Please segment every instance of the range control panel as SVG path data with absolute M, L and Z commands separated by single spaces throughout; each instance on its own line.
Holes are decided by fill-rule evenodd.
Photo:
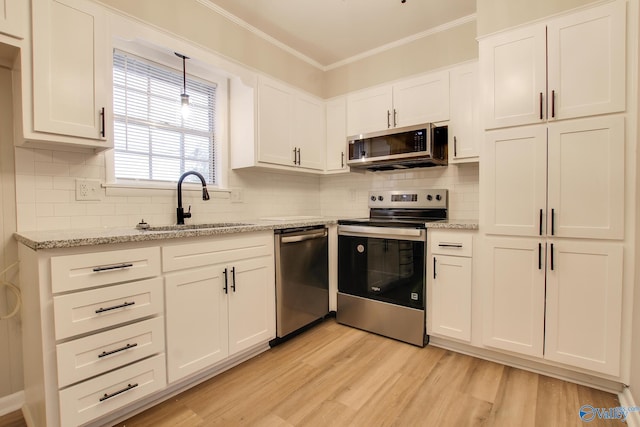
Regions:
M 423 190 L 374 190 L 369 192 L 369 199 L 368 206 L 371 208 L 448 208 L 448 189 L 433 189 Z

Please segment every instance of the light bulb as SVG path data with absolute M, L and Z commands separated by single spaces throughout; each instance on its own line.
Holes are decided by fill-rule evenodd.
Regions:
M 182 93 L 184 94 L 181 94 L 181 112 L 183 119 L 187 119 L 189 115 L 189 109 L 190 111 L 189 104 L 189 97 L 186 93 Z

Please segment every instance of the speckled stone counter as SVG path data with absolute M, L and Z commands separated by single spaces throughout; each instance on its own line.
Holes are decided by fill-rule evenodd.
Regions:
M 217 223 L 189 225 L 183 229 L 177 229 L 173 226 L 165 226 L 153 227 L 148 230 L 139 230 L 133 227 L 129 228 L 110 228 L 48 231 L 32 231 L 15 233 L 14 236 L 17 241 L 34 250 L 50 249 L 112 244 L 192 237 L 210 236 L 233 233 L 251 232 L 321 225 L 332 225 L 337 224 L 337 218 L 315 217 L 304 217 L 286 217 L 270 219 L 250 220 L 239 223 L 229 223 L 221 222 Z
M 430 222 L 426 223 L 426 229 L 448 229 L 471 230 L 478 230 L 479 227 L 478 220 L 444 220 L 442 221 L 438 221 Z

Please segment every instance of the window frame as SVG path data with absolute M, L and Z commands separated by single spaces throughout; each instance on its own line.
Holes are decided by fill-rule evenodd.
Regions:
M 187 63 L 187 74 L 216 85 L 215 116 L 215 132 L 214 157 L 216 162 L 214 179 L 216 183 L 207 185 L 210 191 L 228 191 L 228 149 L 229 85 L 228 78 L 212 66 L 197 59 L 197 54 L 185 53 L 185 55 L 191 58 Z M 109 111 L 110 137 L 114 138 L 113 95 L 113 59 L 114 49 L 146 60 L 182 73 L 182 61 L 176 57 L 173 50 L 167 47 L 162 48 L 138 41 L 129 41 L 114 39 L 109 58 L 109 101 L 111 106 Z M 104 185 L 107 189 L 112 188 L 155 189 L 175 189 L 180 176 L 175 177 L 175 181 L 148 180 L 119 178 L 115 177 L 115 149 L 110 149 L 105 152 L 106 181 Z

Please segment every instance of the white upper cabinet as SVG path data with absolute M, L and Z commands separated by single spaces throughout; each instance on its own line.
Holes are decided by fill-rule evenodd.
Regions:
M 625 15 L 626 1 L 616 1 L 578 13 L 555 19 L 549 22 L 547 28 L 548 52 L 548 119 L 562 119 L 594 115 L 625 110 L 625 34 L 626 20 Z
M 33 0 L 33 131 L 82 138 L 85 145 L 97 148 L 109 148 L 106 118 L 110 87 L 109 80 L 106 18 L 103 9 L 94 3 L 80 0 Z
M 545 121 L 581 117 L 621 111 L 625 110 L 625 1 L 618 0 L 613 2 L 550 20 L 546 23 L 536 24 L 488 37 L 480 41 L 481 74 L 483 79 L 485 107 L 484 128 L 488 129 L 537 123 Z
M 490 234 L 610 239 L 622 239 L 624 235 L 624 118 L 620 116 L 603 116 L 584 119 L 552 123 L 547 126 L 540 125 L 490 131 L 486 133 L 485 148 L 485 195 L 486 231 Z
M 28 32 L 29 0 L 0 0 L 0 34 L 8 35 L 22 40 Z
M 448 129 L 449 147 L 449 163 L 458 163 L 478 160 L 481 135 L 479 113 L 480 102 L 478 68 L 478 64 L 475 62 L 454 68 L 450 72 L 450 120 Z
M 431 122 L 445 121 L 449 119 L 449 71 L 442 71 L 404 80 L 393 85 L 388 85 L 351 93 L 347 97 L 347 132 L 349 136 L 379 131 L 391 128 L 408 126 Z
M 257 143 L 253 146 L 251 138 L 243 138 L 244 149 L 232 148 L 232 164 L 234 168 L 258 166 L 317 171 L 324 171 L 325 148 L 325 105 L 323 101 L 304 94 L 284 84 L 265 77 L 260 77 L 258 85 L 257 107 Z
M 327 101 L 326 106 L 326 172 L 332 173 L 337 172 L 348 172 L 348 167 L 346 166 L 347 152 L 346 109 L 346 97 L 340 97 Z

